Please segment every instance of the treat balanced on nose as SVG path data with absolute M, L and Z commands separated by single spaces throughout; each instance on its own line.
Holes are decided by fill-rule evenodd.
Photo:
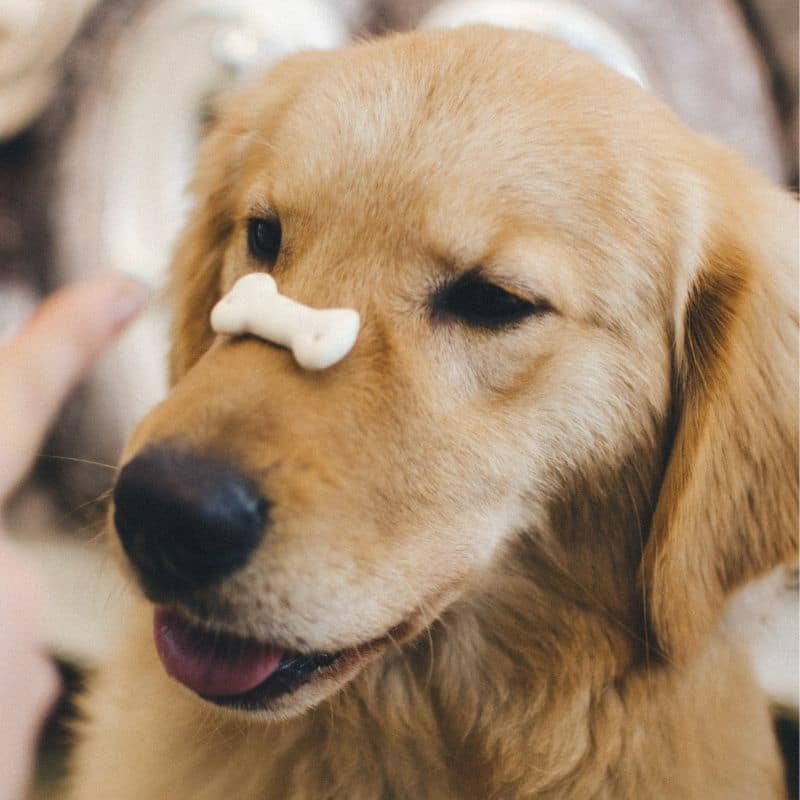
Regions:
M 300 366 L 309 370 L 323 370 L 342 360 L 352 348 L 359 332 L 360 320 L 358 312 L 352 309 L 315 309 L 280 294 L 274 279 L 266 273 L 251 273 L 238 279 L 232 288 L 213 308 L 211 314 L 211 326 L 216 333 L 234 335 L 249 334 L 289 349 Z

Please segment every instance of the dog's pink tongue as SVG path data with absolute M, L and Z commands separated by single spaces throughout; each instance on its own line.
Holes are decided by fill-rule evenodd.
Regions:
M 156 649 L 167 673 L 200 695 L 209 696 L 230 696 L 244 693 L 262 683 L 276 670 L 283 655 L 282 651 L 250 641 L 235 639 L 200 630 L 181 618 L 178 614 L 163 608 L 157 608 L 154 617 L 154 634 Z

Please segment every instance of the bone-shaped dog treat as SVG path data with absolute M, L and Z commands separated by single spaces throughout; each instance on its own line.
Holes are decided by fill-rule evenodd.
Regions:
M 360 320 L 358 312 L 351 309 L 315 309 L 279 294 L 274 278 L 265 273 L 251 273 L 240 278 L 231 289 L 214 307 L 211 313 L 211 327 L 218 334 L 251 334 L 272 343 L 287 347 L 301 367 L 312 370 L 325 369 L 340 361 L 351 349 L 358 335 Z

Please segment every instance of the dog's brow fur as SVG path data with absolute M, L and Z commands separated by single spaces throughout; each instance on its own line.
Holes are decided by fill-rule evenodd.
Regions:
M 166 677 L 153 649 L 150 604 L 137 605 L 120 652 L 99 674 L 83 703 L 88 718 L 74 763 L 75 800 L 421 798 L 726 800 L 783 797 L 782 776 L 767 709 L 746 659 L 718 628 L 722 607 L 736 587 L 797 555 L 797 204 L 725 149 L 685 129 L 658 101 L 581 54 L 530 34 L 484 28 L 394 36 L 335 53 L 298 55 L 227 99 L 199 154 L 195 208 L 175 255 L 172 392 L 138 427 L 122 460 L 163 439 L 229 456 L 258 480 L 272 505 L 270 528 L 248 564 L 201 599 L 232 631 L 297 651 L 326 652 L 384 639 L 344 685 L 307 685 L 261 714 L 241 718 L 195 698 Z M 280 214 L 284 244 L 273 271 L 284 294 L 315 307 L 356 307 L 364 323 L 352 353 L 330 370 L 305 374 L 284 351 L 256 341 L 213 339 L 208 312 L 236 277 L 252 270 L 241 222 L 255 201 Z M 476 330 L 454 318 L 431 324 L 430 299 L 446 273 L 482 266 L 537 288 L 556 310 L 496 331 Z

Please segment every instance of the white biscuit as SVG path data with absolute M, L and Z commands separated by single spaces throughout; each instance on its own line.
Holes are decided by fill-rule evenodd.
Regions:
M 315 309 L 281 295 L 273 278 L 265 273 L 251 273 L 239 279 L 232 288 L 214 307 L 211 313 L 211 327 L 217 334 L 250 334 L 289 349 L 300 366 L 310 370 L 326 369 L 344 358 L 352 348 L 359 332 L 360 320 L 358 312 L 352 309 Z

